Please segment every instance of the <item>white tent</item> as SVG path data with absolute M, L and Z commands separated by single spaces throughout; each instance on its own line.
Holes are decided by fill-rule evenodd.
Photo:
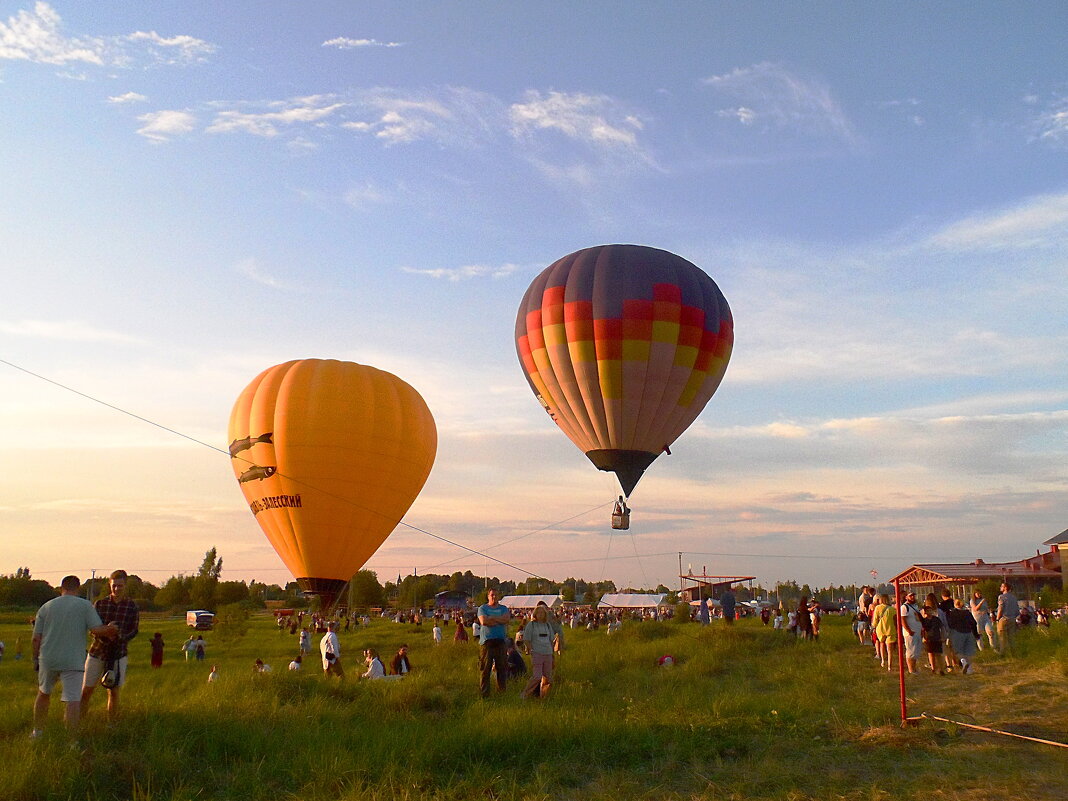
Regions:
M 663 603 L 667 594 L 645 594 L 618 593 L 603 595 L 598 605 L 598 609 L 622 609 L 626 610 L 649 609 L 655 609 Z
M 539 602 L 543 602 L 551 609 L 557 608 L 562 604 L 562 600 L 556 595 L 512 595 L 502 598 L 499 602 L 510 609 L 517 610 L 531 610 L 535 608 Z

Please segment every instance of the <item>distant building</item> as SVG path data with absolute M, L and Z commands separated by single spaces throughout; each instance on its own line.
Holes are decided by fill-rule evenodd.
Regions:
M 929 592 L 938 592 L 943 588 L 949 587 L 956 598 L 967 598 L 970 587 L 985 580 L 1009 581 L 1022 598 L 1032 598 L 1037 590 L 1046 585 L 1058 585 L 1068 590 L 1068 529 L 1045 542 L 1051 549 L 1045 553 L 1038 549 L 1035 556 L 1011 562 L 987 562 L 980 558 L 973 562 L 961 564 L 915 564 L 892 579 L 891 583 L 896 581 L 922 594 Z

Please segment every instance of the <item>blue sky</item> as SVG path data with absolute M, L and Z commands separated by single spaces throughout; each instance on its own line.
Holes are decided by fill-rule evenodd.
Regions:
M 345 358 L 392 371 L 422 392 L 440 428 L 437 464 L 406 522 L 544 575 L 675 586 L 679 559 L 713 573 L 836 584 L 890 576 L 914 562 L 1021 558 L 1068 525 L 1068 62 L 1062 53 L 1068 10 L 1062 3 L 943 5 L 904 3 L 884 11 L 843 3 L 256 3 L 0 3 L 0 358 L 220 448 L 233 399 L 262 368 L 296 357 Z M 699 419 L 637 487 L 632 532 L 611 537 L 605 507 L 616 491 L 547 419 L 525 384 L 511 342 L 516 310 L 527 285 L 544 266 L 577 249 L 614 241 L 671 249 L 704 268 L 720 285 L 735 314 L 736 348 L 723 385 Z M 227 577 L 283 582 L 288 576 L 246 509 L 224 456 L 0 364 L 0 571 L 24 565 L 45 579 L 123 566 L 153 581 L 196 568 L 205 549 L 219 546 Z M 367 565 L 381 574 L 471 569 L 519 579 L 518 573 L 402 527 Z

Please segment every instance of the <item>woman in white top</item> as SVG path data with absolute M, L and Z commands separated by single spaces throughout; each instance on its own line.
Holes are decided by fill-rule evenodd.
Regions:
M 365 662 L 368 666 L 366 672 L 360 677 L 367 679 L 380 679 L 385 677 L 385 671 L 384 666 L 377 653 L 374 649 L 367 649 L 365 652 Z

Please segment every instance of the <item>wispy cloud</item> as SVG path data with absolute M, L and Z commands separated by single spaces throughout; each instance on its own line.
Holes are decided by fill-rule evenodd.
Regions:
M 1038 141 L 1060 147 L 1068 146 L 1068 98 L 1058 97 L 1035 121 L 1035 127 Z
M 128 67 L 138 63 L 173 64 L 188 64 L 202 61 L 217 49 L 214 45 L 191 36 L 183 35 L 164 37 L 155 32 L 137 32 L 121 35 L 91 36 L 72 36 L 65 33 L 60 15 L 47 2 L 37 2 L 31 10 L 21 10 L 0 24 L 0 59 L 19 60 L 40 64 L 67 65 L 78 63 L 97 66 Z
M 254 258 L 250 258 L 242 261 L 235 266 L 238 273 L 254 281 L 270 288 L 289 291 L 294 291 L 299 287 L 275 276 L 273 276 L 265 272 Z
M 1029 248 L 1063 244 L 1068 240 L 1068 193 L 1064 194 L 1039 196 L 1013 208 L 976 215 L 949 225 L 930 237 L 929 244 L 935 248 L 956 251 L 997 250 Z
M 135 132 L 157 143 L 165 142 L 176 136 L 187 134 L 194 130 L 196 123 L 196 117 L 189 112 L 176 110 L 163 110 L 155 112 L 151 112 L 138 117 L 138 121 L 145 124 Z
M 0 21 L 0 59 L 23 60 L 39 63 L 56 65 L 74 62 L 102 65 L 109 59 L 108 54 L 109 49 L 104 39 L 97 37 L 68 37 L 63 34 L 61 16 L 46 2 L 37 2 L 32 11 L 21 10 L 9 18 L 6 24 Z
M 144 32 L 139 31 L 122 37 L 123 41 L 142 45 L 145 51 L 158 63 L 176 65 L 197 63 L 206 61 L 208 56 L 217 50 L 216 46 L 203 40 L 187 35 L 180 35 L 165 37 L 154 31 Z
M 237 110 L 227 110 L 218 112 L 213 121 L 206 129 L 208 133 L 228 133 L 241 132 L 257 136 L 269 138 L 279 135 L 280 128 L 298 125 L 315 125 L 346 106 L 344 102 L 336 102 L 328 96 L 311 96 L 285 101 L 277 101 L 269 104 L 270 110 L 259 112 L 249 112 Z
M 518 265 L 508 263 L 499 265 L 467 265 L 455 268 L 439 268 L 421 269 L 404 266 L 400 269 L 406 273 L 421 275 L 436 279 L 457 282 L 478 278 L 501 278 L 512 274 L 520 269 Z
M 501 130 L 502 104 L 491 95 L 464 87 L 444 87 L 439 89 L 421 91 L 381 88 L 361 92 L 353 98 L 354 117 L 341 126 L 351 131 L 370 135 L 387 146 L 425 141 L 456 147 L 470 148 L 499 137 Z
M 780 64 L 763 62 L 747 67 L 734 69 L 730 72 L 705 78 L 701 83 L 719 93 L 736 99 L 740 105 L 724 108 L 717 113 L 721 116 L 736 119 L 747 127 L 764 126 L 795 131 L 809 135 L 821 135 L 832 136 L 852 146 L 859 145 L 859 138 L 845 113 L 826 86 L 816 80 L 799 78 Z
M 86 323 L 76 320 L 21 320 L 19 321 L 0 321 L 0 333 L 26 338 L 76 342 L 113 342 L 132 343 L 141 342 L 138 338 L 119 332 L 96 328 Z
M 369 181 L 359 186 L 350 187 L 344 194 L 344 201 L 350 206 L 356 209 L 363 209 L 389 202 L 391 198 L 390 194 L 378 186 Z
M 322 43 L 322 47 L 331 47 L 339 49 L 352 49 L 370 47 L 385 47 L 390 48 L 401 47 L 403 43 L 395 42 L 382 42 L 375 39 L 361 38 L 357 39 L 346 37 L 336 37 Z
M 633 151 L 638 147 L 637 135 L 644 125 L 638 117 L 624 110 L 617 102 L 606 96 L 575 93 L 550 92 L 543 94 L 536 90 L 528 90 L 523 102 L 510 105 L 509 112 L 515 136 L 524 136 L 539 131 L 555 131 L 569 138 L 599 147 L 622 148 Z
M 148 98 L 144 95 L 132 91 L 116 96 L 109 96 L 106 101 L 113 104 L 127 104 L 147 102 Z

